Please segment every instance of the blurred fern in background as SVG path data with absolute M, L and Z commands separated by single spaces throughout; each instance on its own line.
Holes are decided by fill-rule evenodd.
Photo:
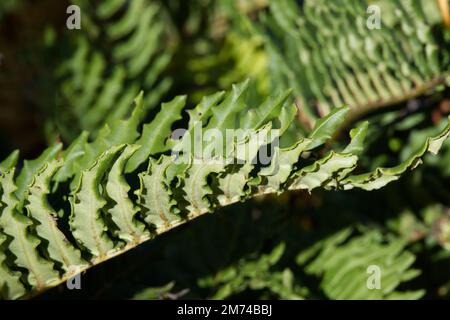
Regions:
M 170 62 L 176 39 L 176 33 L 170 31 L 170 18 L 160 4 L 151 1 L 140 0 L 132 2 L 122 1 L 110 1 L 94 4 L 84 1 L 73 1 L 80 6 L 83 14 L 81 30 L 74 32 L 75 36 L 70 39 L 73 54 L 61 63 L 57 70 L 56 74 L 60 87 L 53 116 L 56 129 L 66 141 L 71 141 L 83 130 L 90 131 L 95 135 L 101 126 L 114 120 L 128 117 L 131 113 L 130 104 L 141 89 L 149 92 L 144 103 L 146 112 L 155 107 L 170 87 L 172 79 L 162 74 Z

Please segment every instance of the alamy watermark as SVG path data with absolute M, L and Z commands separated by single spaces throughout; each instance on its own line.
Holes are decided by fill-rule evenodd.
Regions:
M 250 129 L 226 129 L 222 130 L 214 128 L 205 129 L 201 122 L 197 122 L 190 130 L 182 129 L 178 129 L 173 132 L 171 138 L 176 141 L 175 146 L 172 150 L 172 154 L 174 161 L 180 163 L 189 162 L 195 164 L 243 164 L 248 163 L 252 164 L 269 165 L 271 162 L 274 148 L 279 147 L 279 139 L 280 133 L 278 129 L 272 129 L 267 126 L 258 130 Z
M 66 12 L 66 13 L 70 15 L 67 19 L 66 21 L 66 25 L 69 30 L 80 30 L 81 28 L 81 10 L 79 6 L 77 5 L 71 5 L 67 7 Z
M 381 288 L 381 268 L 377 265 L 371 265 L 369 266 L 368 266 L 366 271 L 369 276 L 366 282 L 366 285 L 369 290 L 380 290 Z
M 66 281 L 66 285 L 69 290 L 81 290 L 81 274 L 77 274 Z
M 381 8 L 377 5 L 369 5 L 366 12 L 369 15 L 366 21 L 366 26 L 369 30 L 380 29 L 381 29 Z

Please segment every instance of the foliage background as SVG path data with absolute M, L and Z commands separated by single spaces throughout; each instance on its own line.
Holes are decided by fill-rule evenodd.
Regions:
M 234 205 L 198 219 L 93 269 L 82 277 L 82 291 L 69 291 L 63 286 L 52 289 L 39 298 L 149 298 L 279 298 L 283 299 L 408 298 L 445 299 L 450 296 L 450 207 L 450 150 L 448 142 L 438 158 L 427 157 L 425 164 L 384 189 L 375 191 L 295 192 Z M 203 95 L 230 88 L 231 84 L 247 78 L 252 78 L 251 98 L 256 103 L 273 89 L 273 70 L 281 67 L 271 55 L 260 33 L 270 32 L 251 24 L 268 12 L 266 1 L 177 1 L 147 1 L 158 6 L 159 31 L 151 24 L 142 27 L 145 40 L 158 33 L 157 48 L 134 75 L 130 64 L 143 49 L 130 50 L 126 59 L 115 59 L 114 52 L 121 44 L 125 53 L 132 44 L 129 37 L 109 38 L 106 30 L 119 22 L 125 13 L 120 10 L 107 19 L 99 17 L 97 4 L 87 1 L 73 1 L 82 7 L 83 30 L 69 31 L 65 26 L 68 1 L 44 0 L 14 0 L 0 3 L 0 151 L 2 158 L 18 147 L 25 158 L 35 158 L 47 144 L 59 140 L 68 143 L 85 128 L 95 133 L 100 124 L 82 118 L 84 111 L 76 112 L 87 93 L 74 72 L 66 71 L 80 47 L 79 41 L 86 41 L 88 49 L 104 57 L 107 67 L 97 80 L 103 86 L 121 67 L 127 75 L 119 87 L 123 96 L 133 96 L 142 86 L 148 92 L 155 92 L 154 102 L 148 100 L 148 119 L 152 118 L 160 103 L 180 94 L 189 94 L 189 104 L 194 105 Z M 390 108 L 377 109 L 365 116 L 371 120 L 371 129 L 363 160 L 367 169 L 399 163 L 442 124 L 450 110 L 447 84 L 420 96 L 386 103 Z M 366 292 L 358 293 L 352 280 L 360 276 L 373 261 L 378 261 L 395 275 L 385 284 L 393 289 L 372 296 Z M 155 58 L 165 54 L 171 55 L 164 66 L 157 71 L 155 81 L 145 87 L 145 76 L 155 69 Z M 328 239 L 343 232 L 345 236 L 337 251 Z M 308 129 L 308 122 L 300 112 L 297 135 Z M 345 255 L 357 257 L 354 268 L 346 269 Z M 308 254 L 310 246 L 323 244 L 322 253 Z M 352 241 L 361 241 L 362 252 L 352 251 Z M 171 83 L 162 90 L 156 89 L 162 82 Z M 390 243 L 401 243 L 400 249 L 390 248 Z M 96 102 L 88 108 L 102 107 L 102 102 Z M 112 99 L 103 103 L 106 107 L 118 100 Z M 318 261 L 328 261 L 322 269 Z M 448 68 L 439 70 L 443 74 L 448 74 Z M 279 46 L 285 54 L 290 49 Z M 107 90 L 111 99 L 112 85 Z M 136 20 L 143 21 L 143 13 Z M 380 257 L 369 256 L 380 252 Z

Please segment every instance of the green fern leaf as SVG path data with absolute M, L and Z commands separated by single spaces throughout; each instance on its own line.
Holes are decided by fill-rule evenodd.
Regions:
M 424 295 L 423 290 L 411 291 L 395 291 L 400 284 L 416 277 L 421 273 L 417 270 L 410 268 L 416 257 L 405 249 L 405 243 L 400 239 L 389 240 L 385 244 L 383 238 L 377 230 L 355 237 L 350 237 L 352 230 L 348 228 L 334 234 L 328 238 L 317 243 L 312 247 L 300 253 L 297 257 L 297 263 L 304 266 L 306 273 L 320 277 L 321 281 L 320 287 L 329 299 L 417 299 Z M 375 267 L 380 270 L 378 286 L 374 287 L 370 280 L 370 267 Z
M 140 175 L 141 184 L 141 188 L 138 193 L 139 201 L 142 206 L 143 210 L 142 214 L 144 219 L 148 224 L 154 226 L 155 230 L 168 229 L 177 222 L 180 221 L 179 210 L 176 209 L 176 202 L 172 199 L 172 195 L 169 188 L 170 182 L 167 177 L 166 172 L 168 168 L 172 163 L 172 158 L 164 156 L 157 161 L 153 159 L 150 160 L 149 168 L 147 172 Z
M 112 167 L 109 173 L 106 185 L 106 189 L 108 196 L 115 204 L 108 212 L 112 220 L 118 227 L 116 234 L 119 238 L 128 242 L 139 243 L 143 237 L 148 237 L 148 232 L 145 231 L 145 227 L 136 217 L 139 210 L 129 198 L 128 195 L 130 188 L 124 178 L 123 174 L 125 166 L 130 157 L 140 148 L 136 145 L 129 145 L 121 154 Z
M 177 120 L 181 119 L 181 112 L 186 102 L 186 96 L 180 96 L 167 103 L 162 104 L 160 112 L 155 116 L 154 121 L 144 126 L 141 136 L 135 143 L 141 147 L 131 158 L 128 162 L 126 172 L 133 172 L 138 166 L 148 159 L 149 156 L 166 151 L 172 146 L 170 136 L 172 130 L 172 126 Z
M 14 181 L 14 168 L 11 171 L 3 173 L 0 178 L 0 183 L 2 190 L 2 196 L 1 200 L 4 206 L 0 218 L 0 222 L 3 232 L 10 240 L 7 249 L 15 256 L 14 265 L 24 268 L 29 272 L 25 276 L 29 285 L 36 290 L 41 290 L 50 285 L 58 281 L 58 274 L 53 268 L 53 263 L 40 257 L 37 248 L 41 241 L 35 235 L 31 234 L 29 228 L 32 224 L 32 220 L 17 210 L 19 201 L 15 194 L 17 190 Z
M 417 166 L 422 163 L 422 157 L 428 152 L 435 154 L 439 151 L 442 145 L 450 135 L 450 123 L 440 134 L 434 137 L 428 138 L 421 148 L 402 163 L 395 167 L 389 168 L 378 168 L 372 172 L 359 175 L 350 176 L 341 182 L 341 186 L 345 189 L 350 189 L 356 187 L 366 190 L 371 190 L 378 189 L 393 181 L 398 180 L 402 174 L 408 170 L 413 169 Z
M 101 211 L 107 203 L 107 201 L 102 194 L 99 185 L 114 159 L 125 146 L 121 145 L 112 148 L 104 153 L 97 159 L 92 167 L 82 172 L 79 185 L 73 193 L 71 199 L 72 213 L 70 221 L 71 230 L 76 240 L 95 257 L 101 259 L 105 257 L 114 247 L 114 243 L 106 234 L 107 226 L 102 216 Z
M 13 299 L 17 299 L 26 294 L 26 290 L 20 280 L 20 273 L 11 271 L 6 264 L 6 258 L 4 244 L 7 238 L 3 232 L 0 232 L 0 299 L 6 299 L 8 298 Z
M 13 165 L 17 156 L 13 155 L 2 163 L 2 209 L 0 217 L 0 232 L 6 236 L 0 250 L 0 272 L 6 274 L 2 293 L 6 298 L 19 297 L 20 285 L 16 281 L 19 269 L 22 274 L 20 279 L 30 296 L 64 281 L 76 274 L 126 251 L 151 238 L 199 216 L 235 202 L 266 194 L 301 189 L 310 191 L 320 187 L 328 189 L 372 188 L 373 174 L 359 178 L 351 175 L 357 166 L 368 124 L 362 123 L 350 133 L 351 141 L 343 151 L 333 149 L 329 141 L 345 118 L 346 108 L 335 109 L 328 117 L 316 123 L 316 127 L 310 136 L 301 138 L 287 147 L 275 145 L 276 138 L 282 140 L 288 129 L 279 130 L 275 134 L 266 136 L 274 128 L 288 128 L 293 120 L 286 93 L 266 99 L 265 112 L 257 113 L 249 126 L 251 134 L 243 132 L 224 144 L 225 154 L 197 154 L 185 146 L 188 138 L 172 139 L 169 135 L 184 106 L 185 97 L 178 97 L 171 102 L 176 112 L 158 115 L 153 121 L 142 127 L 142 94 L 136 100 L 136 108 L 130 118 L 105 127 L 91 143 L 82 137 L 60 154 L 58 161 L 54 159 L 60 147 L 53 147 L 23 168 L 24 172 L 15 178 Z M 225 95 L 221 93 L 207 97 L 195 108 L 190 111 L 187 132 L 194 132 L 197 121 L 201 118 L 200 129 L 209 129 L 214 122 L 223 132 L 229 129 L 239 129 L 240 117 L 252 110 L 245 98 L 248 83 L 235 85 L 232 92 Z M 421 150 L 408 161 L 391 170 L 379 170 L 383 174 L 398 177 L 408 168 L 413 168 L 428 151 L 436 152 L 450 133 L 448 125 L 438 136 L 429 139 Z M 67 238 L 60 230 L 55 212 L 47 198 L 57 194 L 63 202 L 69 197 L 71 210 L 57 215 L 69 221 L 71 236 Z M 252 162 L 263 148 L 273 145 L 275 151 L 266 164 Z M 125 177 L 128 168 L 133 168 L 128 173 L 130 177 L 141 178 L 136 200 L 128 195 L 132 189 Z M 54 185 L 62 182 L 70 184 L 70 195 Z M 211 142 L 199 140 L 203 147 L 211 147 Z M 163 154 L 171 149 L 180 153 L 172 155 Z M 19 206 L 21 194 L 26 211 Z M 24 192 L 16 192 L 19 181 Z M 141 172 L 141 165 L 147 165 L 148 170 Z M 134 158 L 142 150 L 146 151 Z
M 270 1 L 270 12 L 261 16 L 261 23 L 256 25 L 265 41 L 269 60 L 269 75 L 273 88 L 285 88 L 292 87 L 304 114 L 312 120 L 329 113 L 334 106 L 349 105 L 353 119 L 373 109 L 395 104 L 437 89 L 439 85 L 445 84 L 445 80 L 448 75 L 450 57 L 445 49 L 448 45 L 448 40 L 442 27 L 443 18 L 437 1 L 417 1 L 401 0 L 393 2 L 388 0 L 368 1 L 317 1 L 307 0 L 300 3 L 293 0 Z M 378 6 L 383 14 L 380 18 L 380 27 L 373 28 L 367 24 L 370 16 L 367 11 L 370 6 Z M 340 30 L 347 30 L 343 34 Z
M 82 260 L 79 250 L 75 249 L 70 243 L 64 235 L 58 228 L 57 223 L 57 214 L 52 208 L 48 202 L 47 197 L 50 192 L 49 186 L 52 178 L 62 165 L 62 162 L 54 160 L 43 166 L 35 175 L 34 178 L 28 189 L 29 194 L 26 198 L 26 203 L 25 207 L 28 211 L 28 215 L 32 217 L 38 222 L 36 226 L 36 232 L 39 237 L 48 241 L 47 253 L 49 258 L 61 265 L 63 272 L 76 274 L 82 268 L 87 266 L 86 262 Z

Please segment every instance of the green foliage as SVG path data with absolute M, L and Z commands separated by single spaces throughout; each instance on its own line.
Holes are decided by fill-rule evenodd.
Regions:
M 414 255 L 406 250 L 404 240 L 386 237 L 377 231 L 367 231 L 361 236 L 349 238 L 352 229 L 345 229 L 315 244 L 310 248 L 303 251 L 297 257 L 297 263 L 303 267 L 306 274 L 321 277 L 320 287 L 329 299 L 353 299 L 418 299 L 425 293 L 421 290 L 408 292 L 394 291 L 400 284 L 416 277 L 420 274 L 419 270 L 410 268 L 415 259 Z M 370 267 L 372 266 L 379 270 L 379 287 L 377 287 L 376 278 L 372 284 L 369 275 L 378 276 Z M 350 263 L 342 263 L 347 260 Z
M 346 109 L 336 109 L 318 123 L 311 135 L 300 140 L 288 148 L 276 147 L 279 158 L 272 158 L 268 166 L 260 168 L 251 161 L 264 144 L 272 144 L 274 137 L 255 141 L 254 137 L 265 134 L 272 128 L 281 128 L 281 141 L 286 128 L 293 122 L 293 116 L 286 116 L 286 110 L 293 108 L 286 93 L 269 98 L 257 109 L 248 105 L 245 96 L 248 89 L 248 81 L 234 86 L 231 92 L 205 97 L 200 104 L 189 112 L 190 119 L 187 130 L 192 132 L 199 116 L 206 121 L 199 124 L 205 129 L 214 128 L 222 131 L 244 127 L 256 130 L 256 135 L 227 142 L 230 151 L 218 162 L 197 154 L 186 148 L 176 149 L 186 143 L 188 136 L 176 141 L 165 138 L 179 116 L 165 112 L 168 105 L 181 110 L 185 98 L 179 97 L 163 106 L 153 121 L 140 128 L 143 99 L 141 95 L 136 99 L 136 109 L 130 118 L 104 127 L 93 141 L 77 140 L 62 154 L 58 146 L 48 149 L 39 159 L 28 161 L 16 179 L 12 160 L 5 161 L 1 179 L 3 208 L 0 218 L 2 231 L 8 240 L 5 250 L 11 258 L 2 263 L 3 273 L 21 272 L 21 281 L 5 282 L 3 295 L 11 298 L 20 297 L 22 282 L 31 294 L 35 294 L 95 265 L 134 247 L 140 243 L 190 220 L 223 206 L 264 194 L 302 189 L 310 191 L 321 186 L 327 189 L 345 187 L 365 188 L 367 182 L 371 188 L 380 188 L 392 180 L 383 177 L 391 174 L 397 177 L 411 166 L 411 160 L 392 169 L 378 170 L 377 175 L 369 174 L 370 178 L 349 175 L 357 168 L 358 155 L 346 152 L 362 144 L 361 135 L 352 131 L 352 141 L 347 149 L 327 151 L 323 149 L 324 144 L 345 120 Z M 70 184 L 70 194 L 60 194 L 62 202 L 69 195 L 70 212 L 64 212 L 62 218 L 70 227 L 70 237 L 60 229 L 59 215 L 48 200 L 49 193 L 57 193 L 58 189 L 50 187 L 57 182 Z M 428 139 L 424 145 L 414 156 L 414 164 L 428 151 L 436 152 L 450 132 L 449 125 L 438 136 Z M 141 177 L 136 199 L 129 196 L 131 185 L 122 177 L 129 163 L 130 176 Z M 182 150 L 177 156 L 187 162 L 176 161 L 173 155 L 160 154 L 171 149 Z M 151 145 L 138 137 L 141 129 L 141 137 L 160 137 Z M 242 150 L 251 150 L 250 159 L 242 158 Z M 265 168 L 273 168 L 278 165 L 283 169 L 269 172 Z M 202 140 L 205 150 L 211 144 Z M 53 160 L 58 152 L 59 160 Z M 146 165 L 148 170 L 138 169 Z M 362 125 L 356 132 L 364 130 Z M 78 161 L 73 161 L 75 153 Z
M 218 50 L 214 50 L 210 49 L 204 53 L 199 49 L 200 53 L 193 56 L 186 64 L 187 71 L 191 77 L 185 81 L 198 86 L 203 90 L 196 90 L 193 97 L 194 101 L 200 100 L 203 95 L 213 92 L 218 89 L 227 89 L 234 83 L 250 78 L 253 80 L 253 86 L 250 93 L 252 98 L 258 101 L 262 96 L 266 96 L 269 92 L 269 80 L 267 66 L 267 55 L 264 49 L 264 40 L 249 28 L 249 22 L 245 19 L 239 16 L 239 19 L 233 20 L 234 27 L 232 32 L 226 34 L 223 44 Z
M 166 285 L 161 287 L 151 288 L 147 288 L 136 294 L 133 298 L 135 300 L 151 300 L 169 298 L 173 295 L 170 292 L 173 288 L 175 284 L 172 282 Z
M 294 277 L 292 271 L 288 269 L 274 272 L 270 270 L 280 259 L 284 252 L 285 248 L 284 243 L 281 243 L 268 254 L 264 254 L 257 258 L 250 258 L 244 259 L 212 276 L 200 280 L 200 286 L 205 287 L 218 287 L 217 292 L 210 298 L 215 299 L 224 299 L 242 292 L 246 290 L 263 291 L 268 291 L 269 296 L 275 296 L 281 299 L 303 299 L 307 291 L 294 282 Z
M 362 235 L 354 235 L 352 228 L 347 228 L 331 235 L 308 248 L 304 248 L 296 257 L 297 264 L 304 270 L 302 277 L 297 276 L 290 267 L 282 269 L 274 267 L 281 264 L 282 257 L 287 253 L 284 241 L 280 243 L 268 254 L 263 254 L 255 259 L 251 257 L 245 258 L 213 275 L 200 280 L 200 287 L 218 288 L 212 299 L 222 299 L 235 296 L 246 290 L 258 292 L 264 297 L 274 297 L 284 299 L 311 299 L 318 293 L 308 289 L 308 284 L 301 279 L 313 278 L 318 284 L 320 293 L 329 299 L 417 299 L 424 295 L 424 290 L 408 291 L 398 290 L 401 284 L 417 277 L 421 272 L 411 267 L 416 258 L 406 247 L 406 243 L 400 238 L 383 236 L 379 230 L 366 232 Z M 371 265 L 380 269 L 380 288 L 375 287 L 376 283 L 369 281 Z
M 72 2 L 81 6 L 82 14 L 82 28 L 71 41 L 73 42 L 73 53 L 60 64 L 57 73 L 60 91 L 55 114 L 55 124 L 59 133 L 68 141 L 74 140 L 83 129 L 96 134 L 103 124 L 128 117 L 131 113 L 130 103 L 142 88 L 148 92 L 144 102 L 144 114 L 159 104 L 161 98 L 169 90 L 172 80 L 162 74 L 171 60 L 173 48 L 173 32 L 167 24 L 168 16 L 160 4 L 154 1 L 143 0 L 131 1 L 106 1 L 96 4 L 80 0 Z M 113 16 L 119 18 L 111 20 Z
M 4 15 L 15 9 L 20 3 L 20 1 L 18 0 L 4 0 L 0 5 L 0 18 Z
M 6 108 L 0 121 L 23 124 L 40 120 L 47 125 L 47 148 L 42 152 L 44 141 L 34 141 L 32 152 L 19 146 L 30 160 L 21 161 L 17 150 L 0 163 L 0 299 L 30 298 L 98 264 L 82 278 L 90 284 L 69 295 L 143 299 L 216 298 L 305 299 L 386 299 L 449 298 L 450 245 L 449 192 L 450 131 L 448 90 L 450 57 L 448 53 L 450 34 L 443 22 L 442 1 L 382 0 L 369 1 L 345 0 L 243 0 L 107 0 L 103 1 L 71 0 L 82 9 L 82 29 L 68 31 L 60 18 L 66 3 L 48 1 L 33 7 L 33 17 L 29 17 L 31 2 L 12 0 L 0 2 L 1 35 L 7 44 L 0 53 L 1 80 L 15 90 L 2 90 L 0 106 L 17 107 L 10 101 L 24 99 L 27 111 L 38 105 L 43 112 L 10 113 Z M 197 129 L 226 133 L 229 128 L 239 130 L 237 135 L 217 149 L 214 143 L 196 135 Z M 381 268 L 381 289 L 369 289 L 372 270 L 371 265 Z M 376 13 L 367 6 L 379 5 L 381 29 L 366 26 Z M 15 134 L 1 142 L 5 154 L 18 147 Z M 271 151 L 269 163 L 251 161 L 259 158 L 267 145 Z M 175 128 L 186 128 L 187 135 L 175 140 Z M 43 296 L 64 295 L 63 286 Z M 43 37 L 47 51 L 36 45 Z M 194 149 L 192 143 L 200 143 L 202 150 Z
M 327 115 L 334 106 L 350 105 L 352 115 L 356 117 L 373 109 L 398 103 L 434 90 L 444 83 L 449 74 L 450 58 L 448 54 L 448 31 L 441 27 L 443 19 L 437 1 L 382 0 L 376 1 L 312 1 L 306 0 L 299 6 L 295 0 L 270 1 L 270 13 L 262 16 L 264 28 L 260 32 L 266 39 L 271 79 L 274 88 L 293 88 L 299 104 L 307 117 L 314 121 L 318 115 Z M 380 6 L 380 29 L 371 29 L 365 25 L 376 12 L 368 10 L 369 5 Z

